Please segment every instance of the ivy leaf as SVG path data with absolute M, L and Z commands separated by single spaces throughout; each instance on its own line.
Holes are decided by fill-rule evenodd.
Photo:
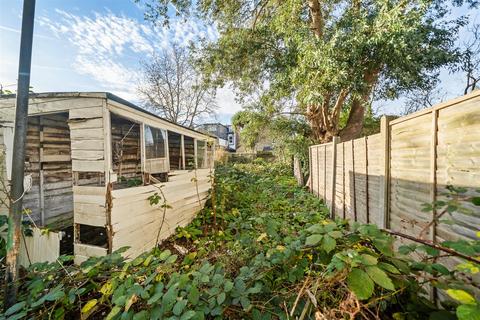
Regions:
M 358 299 L 363 300 L 367 299 L 373 294 L 374 284 L 366 272 L 362 270 L 357 268 L 353 268 L 349 274 L 347 278 L 347 284 L 350 290 L 352 290 L 358 298 Z
M 336 245 L 336 240 L 330 236 L 329 235 L 325 235 L 323 238 L 322 244 L 322 248 L 328 253 L 335 249 Z
M 467 292 L 463 290 L 459 289 L 448 289 L 446 291 L 449 296 L 463 304 L 475 304 L 476 301 L 474 297 Z
M 395 290 L 395 288 L 391 280 L 385 272 L 376 266 L 366 266 L 366 271 L 370 278 L 376 283 L 382 287 L 389 290 Z
M 306 238 L 306 242 L 304 243 L 308 246 L 314 246 L 318 244 L 322 240 L 323 236 L 319 234 L 314 234 Z

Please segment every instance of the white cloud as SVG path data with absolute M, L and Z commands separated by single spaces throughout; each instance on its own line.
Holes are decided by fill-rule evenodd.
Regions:
M 196 20 L 181 21 L 177 20 L 172 21 L 170 28 L 153 27 L 143 22 L 121 15 L 116 15 L 109 11 L 105 13 L 94 12 L 91 16 L 76 15 L 57 9 L 54 17 L 39 17 L 39 24 L 49 29 L 57 38 L 66 39 L 76 50 L 75 62 L 73 66 L 74 70 L 80 74 L 92 77 L 97 83 L 99 91 L 111 91 L 127 99 L 138 100 L 136 96 L 136 87 L 139 76 L 139 61 L 151 55 L 155 49 L 165 48 L 174 42 L 183 45 L 187 45 L 192 41 L 196 41 L 201 38 L 212 40 L 217 36 L 216 28 L 212 26 L 205 26 L 200 22 Z

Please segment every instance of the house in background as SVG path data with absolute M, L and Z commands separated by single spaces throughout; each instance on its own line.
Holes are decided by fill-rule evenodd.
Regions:
M 198 130 L 206 132 L 217 137 L 218 141 L 217 140 L 217 145 L 229 151 L 234 152 L 237 150 L 238 142 L 238 137 L 236 131 L 232 125 L 226 125 L 219 123 L 206 123 L 198 126 Z

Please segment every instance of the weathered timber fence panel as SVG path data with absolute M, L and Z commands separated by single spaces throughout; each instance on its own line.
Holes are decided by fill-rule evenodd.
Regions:
M 387 117 L 382 118 L 381 133 L 349 141 L 341 142 L 336 137 L 332 143 L 310 146 L 311 171 L 310 188 L 313 193 L 324 199 L 331 211 L 332 217 L 344 218 L 365 223 L 373 223 L 383 228 L 434 241 L 452 240 L 462 238 L 475 238 L 480 224 L 480 209 L 465 201 L 464 206 L 471 209 L 471 213 L 454 213 L 452 224 L 433 224 L 436 212 L 422 212 L 422 205 L 443 199 L 449 185 L 468 189 L 467 195 L 474 195 L 480 187 L 480 90 L 470 94 L 435 106 L 410 115 L 393 120 Z

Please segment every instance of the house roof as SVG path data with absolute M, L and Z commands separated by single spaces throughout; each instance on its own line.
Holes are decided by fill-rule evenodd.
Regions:
M 80 97 L 101 98 L 108 99 L 116 102 L 141 112 L 152 116 L 164 121 L 168 122 L 172 124 L 197 133 L 210 136 L 215 138 L 217 137 L 209 133 L 204 132 L 185 126 L 179 124 L 164 118 L 139 106 L 116 95 L 112 93 L 108 92 L 45 92 L 41 93 L 30 93 L 28 98 L 65 98 Z M 2 95 L 0 99 L 9 99 L 16 98 L 16 94 Z

